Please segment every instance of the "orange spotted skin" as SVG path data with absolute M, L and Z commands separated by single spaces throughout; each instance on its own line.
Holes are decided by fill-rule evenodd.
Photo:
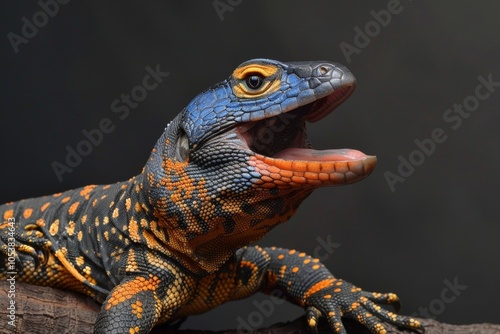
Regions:
M 385 333 L 385 323 L 416 330 L 423 328 L 416 320 L 384 310 L 378 304 L 398 304 L 397 295 L 366 292 L 334 276 L 319 261 L 302 252 L 272 247 L 247 246 L 263 237 L 270 230 L 291 218 L 305 198 L 317 187 L 343 185 L 359 181 L 370 174 L 377 159 L 349 149 L 319 151 L 312 149 L 307 139 L 306 123 L 320 120 L 344 101 L 353 91 L 355 84 L 353 75 L 343 65 L 326 62 L 305 62 L 285 63 L 264 59 L 256 59 L 241 64 L 228 79 L 200 94 L 168 125 L 156 144 L 142 172 L 130 180 L 110 185 L 92 185 L 52 195 L 0 205 L 0 280 L 14 275 L 17 281 L 81 292 L 103 304 L 94 329 L 94 333 L 149 333 L 155 325 L 172 322 L 190 315 L 205 312 L 225 302 L 247 297 L 257 292 L 272 293 L 279 291 L 284 298 L 306 309 L 309 325 L 315 327 L 319 317 L 326 317 L 333 332 L 345 333 L 340 316 L 354 318 L 374 333 Z

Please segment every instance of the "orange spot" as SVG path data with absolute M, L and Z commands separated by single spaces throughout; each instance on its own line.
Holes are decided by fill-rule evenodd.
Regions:
M 51 203 L 49 202 L 45 203 L 41 208 L 41 212 L 44 212 L 48 207 L 48 205 L 49 207 Z
M 279 254 L 277 258 L 281 260 L 282 259 L 286 256 L 284 254 L 280 254 L 280 256 Z
M 66 203 L 71 199 L 69 196 L 64 198 L 61 200 L 62 203 Z
M 78 256 L 75 260 L 76 264 L 79 266 L 83 266 L 85 262 L 84 259 L 84 257 L 82 256 Z
M 292 267 L 292 272 L 295 273 L 299 271 L 299 267 L 294 267 L 293 269 Z
M 334 278 L 328 278 L 330 279 L 325 279 L 313 285 L 309 290 L 305 292 L 304 297 L 304 298 L 308 298 L 309 297 L 315 293 L 323 289 L 332 285 L 335 280 Z
M 75 231 L 75 225 L 74 221 L 70 221 L 66 227 L 66 231 L 69 236 L 73 236 Z
M 284 277 L 285 276 L 285 272 L 287 267 L 288 266 L 284 265 L 280 268 L 280 273 L 279 273 L 281 277 Z
M 85 186 L 80 192 L 80 195 L 84 197 L 90 194 L 90 192 L 97 186 L 93 185 L 87 185 L 89 186 Z
M 70 207 L 68 211 L 69 214 L 71 215 L 75 213 L 79 205 L 79 202 L 74 202 L 76 203 L 73 203 Z
M 32 215 L 33 210 L 30 208 L 26 209 L 25 209 L 23 213 L 23 217 L 27 219 Z
M 133 217 L 130 219 L 128 231 L 129 229 L 129 234 L 132 240 L 137 242 L 141 240 L 140 235 L 139 237 L 138 224 L 137 222 Z
M 330 299 L 332 296 L 329 294 L 325 295 L 324 294 L 324 299 Z
M 49 229 L 49 233 L 53 236 L 54 236 L 58 233 L 59 227 L 59 223 L 60 223 L 59 219 L 56 219 L 51 225 Z
M 10 209 L 12 210 L 8 210 L 4 212 L 4 220 L 8 220 L 8 219 L 13 217 L 14 215 L 14 210 Z
M 313 265 L 312 268 L 314 270 L 316 270 L 320 268 L 320 266 L 318 265 Z
M 139 300 L 135 301 L 137 302 L 131 304 L 132 311 L 131 311 L 138 319 L 142 318 L 142 314 L 143 310 L 142 305 L 143 305 L 141 301 Z
M 290 250 L 289 253 L 289 255 L 292 255 L 296 253 L 296 250 Z
M 136 212 L 140 212 L 141 210 L 141 206 L 138 201 L 135 205 L 134 208 Z
M 311 261 L 311 259 L 307 259 L 302 262 L 305 264 L 309 264 Z

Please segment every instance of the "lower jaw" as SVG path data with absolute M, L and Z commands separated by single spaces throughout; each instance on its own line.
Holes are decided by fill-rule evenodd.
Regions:
M 306 160 L 284 159 L 280 158 L 281 153 L 274 157 L 269 157 L 256 153 L 250 157 L 249 163 L 261 177 L 253 182 L 258 186 L 264 188 L 317 187 L 343 185 L 357 182 L 368 176 L 374 170 L 376 163 L 376 157 L 372 156 L 367 156 L 358 151 L 350 150 L 351 156 L 345 155 L 343 160 L 327 160 L 325 156 L 318 160 Z

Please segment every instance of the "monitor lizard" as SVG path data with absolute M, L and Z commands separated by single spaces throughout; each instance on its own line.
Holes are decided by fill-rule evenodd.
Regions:
M 356 82 L 351 72 L 341 64 L 319 61 L 285 63 L 267 59 L 253 59 L 238 66 L 228 78 L 196 96 L 165 128 L 141 173 L 127 181 L 109 185 L 91 185 L 48 196 L 17 201 L 0 206 L 0 278 L 5 279 L 14 273 L 17 281 L 81 292 L 103 303 L 94 328 L 95 333 L 148 333 L 156 324 L 169 323 L 193 314 L 205 312 L 225 302 L 247 297 L 257 292 L 281 291 L 284 298 L 305 308 L 309 325 L 314 328 L 320 317 L 325 317 L 333 332 L 346 333 L 340 317 L 352 318 L 363 324 L 373 333 L 385 333 L 385 323 L 419 331 L 423 327 L 417 320 L 384 309 L 379 304 L 400 304 L 396 294 L 367 292 L 333 275 L 319 260 L 299 251 L 274 247 L 249 246 L 275 227 L 291 218 L 303 200 L 317 187 L 344 185 L 360 181 L 372 172 L 377 158 L 352 149 L 314 150 L 307 138 L 306 123 L 319 121 L 347 99 L 354 90 Z

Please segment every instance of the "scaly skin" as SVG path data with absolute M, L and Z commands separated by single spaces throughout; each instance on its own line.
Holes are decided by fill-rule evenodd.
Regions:
M 256 292 L 281 291 L 286 299 L 305 308 L 310 325 L 315 327 L 318 317 L 325 316 L 334 332 L 345 333 L 340 316 L 352 318 L 364 324 L 374 333 L 385 333 L 384 322 L 416 330 L 423 328 L 416 320 L 386 311 L 376 304 L 399 303 L 395 294 L 369 293 L 335 277 L 316 259 L 294 250 L 274 248 L 246 247 L 276 226 L 290 219 L 302 201 L 317 187 L 354 183 L 366 177 L 375 167 L 376 159 L 353 149 L 314 151 L 307 140 L 305 125 L 323 118 L 348 97 L 355 87 L 355 79 L 343 65 L 324 62 L 283 63 L 262 58 L 242 63 L 229 78 L 197 96 L 164 130 L 142 172 L 128 181 L 106 186 L 89 186 L 50 196 L 23 200 L 0 206 L 0 253 L 5 261 L 0 261 L 0 279 L 15 274 L 18 281 L 82 292 L 103 303 L 95 327 L 95 333 L 148 333 L 156 325 L 207 311 L 225 302 L 250 296 Z

